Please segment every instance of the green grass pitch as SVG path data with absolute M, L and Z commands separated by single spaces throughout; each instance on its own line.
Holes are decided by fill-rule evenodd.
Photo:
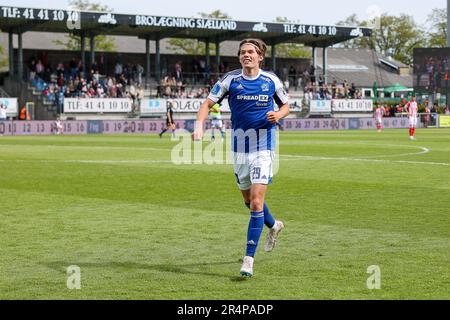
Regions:
M 253 278 L 241 280 L 239 270 L 244 252 L 249 215 L 236 186 L 232 165 L 175 165 L 170 162 L 171 149 L 178 143 L 170 140 L 168 134 L 161 140 L 157 135 L 0 137 L 0 299 L 450 299 L 450 130 L 419 129 L 416 141 L 409 141 L 406 129 L 382 131 L 281 132 L 280 141 L 280 168 L 265 198 L 275 217 L 284 221 L 287 228 L 280 234 L 278 246 L 272 253 L 265 253 L 261 244 L 256 254 Z M 81 290 L 67 289 L 67 266 L 78 265 L 81 271 Z M 366 271 L 372 265 L 380 266 L 381 289 L 368 290 L 367 279 L 372 275 Z M 268 230 L 264 230 L 260 244 L 264 242 Z

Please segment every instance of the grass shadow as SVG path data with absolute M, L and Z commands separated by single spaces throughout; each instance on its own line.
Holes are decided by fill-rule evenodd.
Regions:
M 86 268 L 99 268 L 103 269 L 108 268 L 117 268 L 141 270 L 153 270 L 161 272 L 165 272 L 181 274 L 188 274 L 224 278 L 234 282 L 243 281 L 241 277 L 235 276 L 228 275 L 230 274 L 213 272 L 206 270 L 210 267 L 228 265 L 237 265 L 239 261 L 223 261 L 221 262 L 205 262 L 175 265 L 173 264 L 152 264 L 129 262 L 82 262 L 76 263 L 81 269 Z M 41 262 L 41 264 L 58 272 L 66 273 L 66 267 L 76 264 L 72 261 L 73 262 L 60 261 L 55 261 L 51 262 Z M 204 268 L 205 270 L 196 270 Z

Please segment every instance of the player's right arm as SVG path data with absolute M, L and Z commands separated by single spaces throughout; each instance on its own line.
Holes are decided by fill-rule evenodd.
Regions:
M 197 120 L 195 124 L 195 127 L 193 135 L 193 140 L 201 140 L 203 136 L 203 125 L 208 116 L 210 108 L 216 103 L 208 98 L 202 103 L 197 115 Z

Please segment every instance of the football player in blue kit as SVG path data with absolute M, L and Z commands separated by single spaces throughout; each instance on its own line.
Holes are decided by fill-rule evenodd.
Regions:
M 208 97 L 203 103 L 198 113 L 193 139 L 199 141 L 203 136 L 203 125 L 208 116 L 208 112 L 213 105 L 228 97 L 231 112 L 234 171 L 238 185 L 246 205 L 251 210 L 248 230 L 246 252 L 240 272 L 241 276 L 252 277 L 254 257 L 264 225 L 269 228 L 264 248 L 266 252 L 272 251 L 276 244 L 278 235 L 284 227 L 283 222 L 274 219 L 265 201 L 265 194 L 272 179 L 272 167 L 275 156 L 276 127 L 278 122 L 289 114 L 288 96 L 279 78 L 274 74 L 261 69 L 266 50 L 266 44 L 260 39 L 247 39 L 240 42 L 238 56 L 242 68 L 228 73 L 215 84 Z M 275 112 L 274 103 L 280 108 Z

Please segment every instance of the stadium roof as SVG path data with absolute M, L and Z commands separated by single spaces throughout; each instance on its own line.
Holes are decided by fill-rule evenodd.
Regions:
M 156 40 L 167 38 L 190 38 L 214 41 L 237 40 L 250 37 L 261 38 L 269 45 L 281 43 L 300 43 L 308 46 L 325 47 L 354 38 L 362 36 L 371 36 L 372 30 L 368 28 L 282 23 L 249 22 L 243 21 L 204 18 L 196 18 L 143 15 L 134 15 L 99 12 L 83 12 L 70 10 L 27 8 L 1 6 L 0 11 L 0 29 L 5 32 L 22 33 L 28 31 L 59 32 L 64 33 L 72 32 L 76 33 L 113 35 L 134 36 Z
M 374 81 L 376 81 L 379 88 L 387 87 L 397 83 L 403 86 L 413 87 L 413 77 L 410 68 L 400 62 L 377 53 L 373 50 L 367 49 L 332 48 L 328 50 L 328 80 L 330 83 L 334 80 L 341 83 L 344 79 L 355 83 L 357 87 L 361 87 L 372 88 Z M 317 66 L 320 70 L 323 62 L 322 57 L 319 51 L 317 62 Z M 401 68 L 406 68 L 407 72 L 402 74 L 399 70 Z M 391 65 L 385 65 L 384 61 L 389 61 Z

